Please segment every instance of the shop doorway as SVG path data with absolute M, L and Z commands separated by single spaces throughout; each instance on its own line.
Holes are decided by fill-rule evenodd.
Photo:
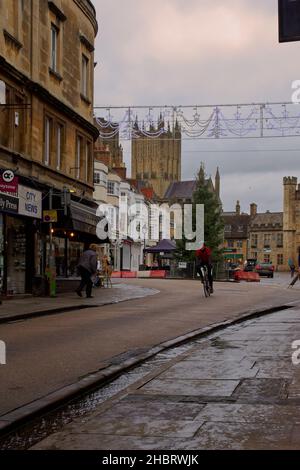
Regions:
M 10 216 L 6 216 L 6 254 L 7 274 L 6 289 L 7 295 L 24 294 L 26 293 L 26 230 L 27 225 L 24 220 Z
M 4 286 L 4 239 L 4 221 L 3 216 L 4 215 L 0 214 L 0 294 L 3 290 Z

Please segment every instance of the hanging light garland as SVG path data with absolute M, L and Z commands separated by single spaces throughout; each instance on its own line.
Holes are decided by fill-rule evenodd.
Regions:
M 121 140 L 143 139 L 158 139 L 166 136 L 176 139 L 218 139 L 280 137 L 290 137 L 300 135 L 300 109 L 293 103 L 266 103 L 262 104 L 246 104 L 211 106 L 168 106 L 113 107 L 95 107 L 95 116 L 101 140 L 110 140 L 119 135 Z

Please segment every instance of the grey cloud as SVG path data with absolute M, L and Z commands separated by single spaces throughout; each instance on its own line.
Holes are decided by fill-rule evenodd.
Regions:
M 115 0 L 111 2 L 95 0 L 99 18 L 100 30 L 96 48 L 96 59 L 99 64 L 96 70 L 96 103 L 100 105 L 158 104 L 208 104 L 268 101 L 289 101 L 291 97 L 291 82 L 300 78 L 299 61 L 299 43 L 278 44 L 277 18 L 277 2 L 273 0 L 213 0 L 151 0 Z M 279 210 L 282 206 L 282 177 L 289 174 L 300 177 L 299 152 L 286 152 L 285 149 L 300 149 L 300 139 L 280 139 L 250 141 L 244 140 L 212 142 L 208 141 L 183 142 L 183 178 L 192 178 L 199 166 L 204 160 L 208 172 L 214 174 L 217 165 L 221 168 L 223 188 L 222 192 L 225 209 L 231 209 L 239 198 L 246 209 L 253 199 L 264 209 Z M 237 14 L 240 24 L 236 24 L 238 43 L 231 43 L 230 34 L 211 12 L 224 7 L 224 3 L 229 13 Z M 195 29 L 193 35 L 181 29 L 177 18 L 185 19 L 182 24 L 193 27 L 192 18 L 193 13 L 200 30 L 199 37 Z M 239 153 L 229 151 L 255 148 L 282 150 L 277 152 Z M 206 28 L 209 20 L 210 35 L 207 40 L 201 36 L 201 29 Z M 193 39 L 196 43 L 181 43 L 184 36 Z M 129 149 L 126 144 L 126 160 L 130 167 Z M 228 153 L 212 152 L 216 150 L 228 150 Z M 149 8 L 156 14 L 150 16 Z M 178 44 L 178 54 L 173 45 Z M 202 150 L 199 154 L 189 151 Z M 212 151 L 205 154 L 205 148 Z M 239 36 L 240 26 L 243 34 Z

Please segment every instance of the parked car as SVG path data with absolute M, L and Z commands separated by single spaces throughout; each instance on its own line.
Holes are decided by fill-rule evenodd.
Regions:
M 247 260 L 244 267 L 244 271 L 247 272 L 251 272 L 255 271 L 255 270 L 257 263 L 257 259 L 247 259 Z
M 271 264 L 273 263 L 260 263 L 256 265 L 255 271 L 261 276 L 265 276 L 271 278 L 275 277 L 274 276 L 274 266 Z

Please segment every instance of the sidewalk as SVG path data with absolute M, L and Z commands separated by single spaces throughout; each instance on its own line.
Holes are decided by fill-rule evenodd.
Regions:
M 155 372 L 148 372 L 124 391 L 107 400 L 87 416 L 75 420 L 61 431 L 47 438 L 32 448 L 36 450 L 177 450 L 234 449 L 300 449 L 300 367 L 292 364 L 292 342 L 300 339 L 300 312 L 299 307 L 279 312 L 232 327 L 207 339 L 191 342 L 188 348 L 176 354 L 176 350 L 166 359 L 166 352 L 158 356 Z M 133 374 L 139 375 L 137 369 Z
M 116 282 L 114 282 L 112 288 L 99 288 L 93 289 L 93 299 L 80 298 L 74 293 L 59 294 L 56 298 L 44 297 L 31 297 L 20 299 L 4 300 L 0 308 L 0 324 L 10 321 L 17 321 L 23 319 L 64 312 L 98 307 L 141 298 L 151 295 L 157 294 L 159 290 L 144 287 L 127 285 Z

